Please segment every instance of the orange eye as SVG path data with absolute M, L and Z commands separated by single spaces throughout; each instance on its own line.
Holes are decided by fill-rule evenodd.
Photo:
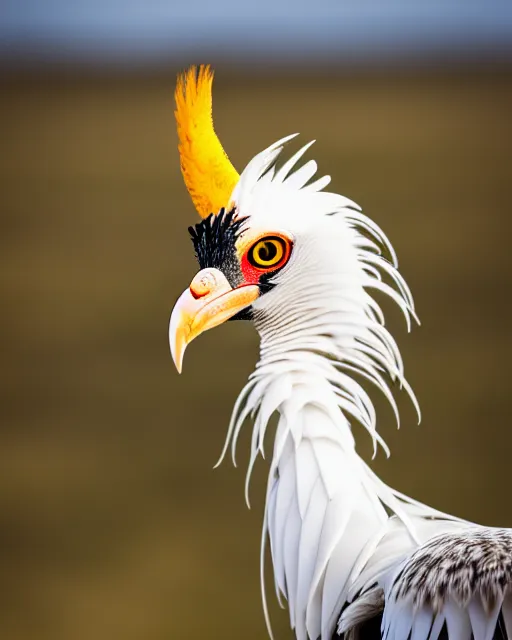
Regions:
M 261 239 L 251 247 L 247 255 L 249 263 L 253 266 L 259 269 L 268 269 L 276 266 L 281 262 L 288 252 L 288 246 L 284 239 L 276 236 L 270 236 Z

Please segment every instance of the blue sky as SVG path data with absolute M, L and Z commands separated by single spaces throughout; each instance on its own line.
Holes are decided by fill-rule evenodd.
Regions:
M 0 55 L 99 60 L 148 60 L 162 58 L 188 58 L 192 55 L 212 55 L 218 57 L 305 59 L 318 57 L 357 58 L 435 54 L 443 53 L 512 56 L 512 0 L 308 0 L 180 0 L 3 0 L 0 4 Z

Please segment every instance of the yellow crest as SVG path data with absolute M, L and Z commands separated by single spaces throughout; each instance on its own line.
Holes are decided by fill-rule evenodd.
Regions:
M 201 65 L 198 70 L 195 65 L 178 77 L 175 94 L 176 108 L 175 112 L 179 142 L 180 164 L 185 183 L 193 202 L 201 217 L 205 218 L 211 213 L 217 214 L 220 208 L 228 206 L 230 197 L 239 177 L 223 148 L 214 130 L 212 118 L 212 92 L 213 72 L 208 65 Z

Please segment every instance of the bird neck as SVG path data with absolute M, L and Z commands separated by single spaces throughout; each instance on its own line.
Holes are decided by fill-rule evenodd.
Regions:
M 258 313 L 254 320 L 261 339 L 259 361 L 235 404 L 224 447 L 219 462 L 223 459 L 230 444 L 234 463 L 237 441 L 244 421 L 250 415 L 254 418 L 250 459 L 246 481 L 246 500 L 252 470 L 259 453 L 264 454 L 265 437 L 272 415 L 280 415 L 274 445 L 274 454 L 270 475 L 276 471 L 285 441 L 290 435 L 296 442 L 303 437 L 304 423 L 307 429 L 307 440 L 334 438 L 341 446 L 338 454 L 355 461 L 359 469 L 366 469 L 365 474 L 371 476 L 375 486 L 385 486 L 367 467 L 357 454 L 350 421 L 361 424 L 371 436 L 375 455 L 379 443 L 389 456 L 389 449 L 377 430 L 376 412 L 370 396 L 356 379 L 354 373 L 358 374 L 380 388 L 392 406 L 398 419 L 398 409 L 381 371 L 387 372 L 409 389 L 403 376 L 402 363 L 395 343 L 389 333 L 368 310 L 366 291 L 360 288 L 349 292 L 331 312 L 319 305 L 305 310 L 300 307 L 287 304 L 277 323 Z M 318 407 L 329 420 L 332 434 L 328 436 L 315 426 L 310 407 Z M 371 500 L 377 495 L 374 490 Z M 306 413 L 308 422 L 304 422 Z
M 237 441 L 243 424 L 250 415 L 254 418 L 246 483 L 247 503 L 251 473 L 258 455 L 264 454 L 265 437 L 273 415 L 278 417 L 268 480 L 262 540 L 262 568 L 264 564 L 264 544 L 269 535 L 278 599 L 282 593 L 288 601 L 292 626 L 300 638 L 331 638 L 340 610 L 349 601 L 355 580 L 364 578 L 364 568 L 373 556 L 376 548 L 388 531 L 403 531 L 404 543 L 387 552 L 380 566 L 390 568 L 417 541 L 416 526 L 419 519 L 433 519 L 438 513 L 405 497 L 383 483 L 356 452 L 351 422 L 356 420 L 369 431 L 376 449 L 378 442 L 385 446 L 377 431 L 374 407 L 365 391 L 350 375 L 359 362 L 356 348 L 347 330 L 345 337 L 341 333 L 336 349 L 345 341 L 344 360 L 335 359 L 326 339 L 320 334 L 305 334 L 298 330 L 289 335 L 262 330 L 260 360 L 235 405 L 220 463 L 230 444 L 234 461 Z M 308 319 L 302 316 L 303 326 L 309 326 Z

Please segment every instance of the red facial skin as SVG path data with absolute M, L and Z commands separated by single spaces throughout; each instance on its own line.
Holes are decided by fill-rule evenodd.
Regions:
M 242 256 L 241 265 L 241 269 L 245 284 L 258 284 L 260 276 L 266 271 L 257 268 L 252 265 L 249 261 L 246 253 Z

